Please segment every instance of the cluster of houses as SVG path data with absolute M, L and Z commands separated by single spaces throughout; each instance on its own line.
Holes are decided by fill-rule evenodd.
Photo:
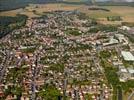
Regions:
M 109 87 L 105 86 L 107 85 L 105 84 L 100 85 L 100 82 L 96 80 L 92 80 L 92 82 L 91 82 L 89 86 L 89 84 L 85 85 L 76 86 L 74 85 L 68 85 L 67 88 L 66 92 L 67 96 L 72 98 L 75 99 L 85 100 L 86 96 L 86 95 L 90 95 L 91 96 L 87 98 L 89 99 L 98 100 L 98 99 L 102 99 L 109 100 L 109 99 L 111 95 L 111 89 L 110 91 Z
M 91 19 L 80 19 L 81 13 L 74 11 L 65 11 L 67 12 L 62 11 L 58 12 L 49 13 L 45 15 L 40 18 L 29 19 L 25 27 L 15 30 L 10 34 L 2 39 L 0 42 L 5 43 L 5 47 L 7 47 L 10 51 L 4 51 L 6 56 L 5 60 L 1 66 L 5 66 L 1 69 L 0 78 L 0 97 L 4 97 L 6 93 L 5 93 L 10 87 L 14 87 L 18 86 L 23 88 L 22 94 L 19 98 L 22 100 L 31 100 L 29 99 L 36 100 L 34 99 L 40 100 L 44 100 L 43 97 L 39 97 L 37 94 L 43 89 L 44 84 L 54 84 L 59 91 L 65 96 L 69 97 L 72 100 L 74 99 L 79 100 L 83 100 L 88 99 L 85 95 L 91 95 L 91 100 L 107 100 L 111 99 L 112 95 L 112 89 L 105 80 L 106 79 L 102 70 L 102 66 L 99 65 L 99 59 L 97 56 L 98 50 L 102 50 L 106 48 L 112 48 L 117 45 L 120 46 L 124 45 L 128 45 L 128 40 L 122 34 L 114 33 L 107 33 L 107 35 L 102 32 L 94 34 L 84 34 L 91 28 L 86 26 L 91 25 Z M 119 69 L 119 74 L 120 78 L 126 80 L 134 78 L 134 70 L 131 68 L 125 68 L 122 63 L 120 64 L 117 57 L 114 60 L 114 64 L 119 63 L 117 65 Z M 125 61 L 127 59 L 133 62 L 134 60 L 133 55 L 127 52 L 122 52 L 122 57 L 123 55 Z M 18 98 L 17 94 L 8 94 L 5 100 L 10 100 Z M 79 31 L 79 34 L 74 33 Z M 73 33 L 67 33 L 71 31 Z

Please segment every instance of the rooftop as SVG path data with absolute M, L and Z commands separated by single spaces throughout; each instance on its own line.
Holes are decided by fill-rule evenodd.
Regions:
M 134 57 L 131 52 L 122 51 L 121 53 L 124 59 L 124 60 L 129 61 L 134 61 Z
M 134 69 L 130 68 L 128 68 L 129 73 L 133 74 L 134 73 Z

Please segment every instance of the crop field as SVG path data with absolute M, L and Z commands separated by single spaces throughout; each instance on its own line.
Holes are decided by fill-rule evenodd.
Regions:
M 41 15 L 45 12 L 49 12 L 53 11 L 62 10 L 66 11 L 77 10 L 81 12 L 86 13 L 88 16 L 92 18 L 96 18 L 98 21 L 99 22 L 105 24 L 121 24 L 122 21 L 125 22 L 134 22 L 134 7 L 124 6 L 100 6 L 100 8 L 104 8 L 109 10 L 111 11 L 95 10 L 89 10 L 89 6 L 81 4 L 81 5 L 65 4 L 61 3 L 57 3 L 55 4 L 31 4 L 28 6 L 27 7 L 14 10 L 8 11 L 0 12 L 0 16 L 16 16 L 18 14 L 24 14 L 31 18 L 32 17 L 37 17 Z M 110 16 L 122 16 L 120 17 L 124 20 L 121 21 L 107 21 L 107 17 L 109 17 Z
M 105 8 L 111 11 L 108 11 L 110 12 L 99 10 L 91 10 L 87 9 L 90 7 L 86 6 L 84 6 L 79 9 L 80 11 L 85 13 L 89 16 L 93 18 L 94 18 L 98 19 L 101 23 L 108 24 L 119 24 L 122 22 L 120 21 L 113 21 L 115 22 L 111 21 L 107 21 L 107 17 L 112 16 L 122 16 L 120 17 L 124 20 L 121 21 L 130 22 L 134 22 L 134 7 L 122 6 L 102 6 L 100 7 Z
M 123 18 L 124 21 L 130 22 L 134 22 L 134 7 L 122 6 L 107 6 L 106 8 L 111 10 L 111 12 L 113 12 L 119 15 Z
M 16 16 L 18 14 L 24 14 L 28 16 L 29 17 L 36 17 L 40 15 L 44 12 L 48 12 L 60 10 L 69 11 L 77 9 L 80 7 L 82 7 L 82 5 L 75 5 L 67 4 L 63 4 L 59 3 L 61 4 L 31 4 L 28 6 L 24 8 L 14 10 L 8 11 L 0 12 L 0 16 Z

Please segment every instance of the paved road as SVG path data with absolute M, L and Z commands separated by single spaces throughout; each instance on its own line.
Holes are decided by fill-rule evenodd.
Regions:
M 120 86 L 117 91 L 117 94 L 118 98 L 117 96 L 118 100 L 123 100 L 122 94 L 122 90 Z
M 3 79 L 6 71 L 6 69 L 10 62 L 9 63 L 10 55 L 9 51 L 6 51 L 6 55 L 3 62 L 0 66 L 1 67 L 0 76 L 0 81 L 1 83 Z
M 134 90 L 128 98 L 128 100 L 134 100 Z
M 40 58 L 40 54 L 41 52 L 40 51 L 42 51 L 42 49 L 40 50 L 39 53 L 35 53 L 34 56 L 35 54 L 34 58 L 34 62 L 35 66 L 31 66 L 33 67 L 32 70 L 32 74 L 31 81 L 32 79 L 31 84 L 31 89 L 32 93 L 31 98 L 32 100 L 36 100 L 36 77 L 37 77 L 39 73 L 39 69 L 38 64 Z

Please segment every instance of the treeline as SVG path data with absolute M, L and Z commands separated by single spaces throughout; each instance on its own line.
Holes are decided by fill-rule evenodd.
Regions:
M 87 31 L 91 33 L 96 33 L 100 31 L 108 32 L 112 32 L 117 31 L 117 26 L 109 25 L 98 25 L 96 26 L 95 26 L 89 29 L 91 30 Z
M 7 34 L 15 29 L 20 28 L 20 27 L 25 25 L 26 23 L 26 21 L 28 17 L 24 15 L 18 15 L 15 17 L 1 16 L 0 17 L 0 38 L 1 38 Z
M 100 10 L 108 12 L 110 12 L 110 10 L 105 8 L 92 7 L 91 7 L 87 9 L 90 10 Z

